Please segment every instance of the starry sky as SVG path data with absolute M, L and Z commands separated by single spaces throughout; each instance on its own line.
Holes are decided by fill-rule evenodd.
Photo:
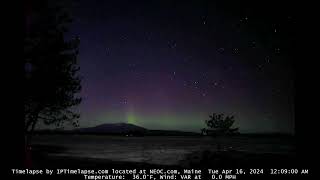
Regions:
M 83 100 L 78 109 L 81 114 L 80 127 L 94 126 L 104 123 L 126 122 L 135 124 L 150 129 L 162 129 L 200 132 L 200 128 L 205 127 L 204 120 L 208 119 L 208 115 L 214 112 L 234 115 L 236 120 L 235 125 L 239 127 L 241 132 L 277 132 L 294 133 L 294 73 L 291 52 L 293 51 L 295 38 L 294 31 L 296 25 L 293 11 L 289 4 L 283 5 L 274 3 L 271 1 L 251 3 L 244 1 L 192 1 L 184 2 L 180 1 L 152 0 L 147 1 L 111 0 L 106 1 L 92 0 L 79 0 L 73 4 L 72 11 L 74 20 L 66 34 L 67 38 L 79 37 L 81 42 L 78 59 L 81 70 L 79 74 L 83 77 L 81 95 Z

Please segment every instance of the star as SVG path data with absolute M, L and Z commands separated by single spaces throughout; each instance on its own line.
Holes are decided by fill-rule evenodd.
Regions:
M 267 56 L 265 59 L 266 63 L 270 63 L 270 58 Z
M 206 17 L 204 16 L 202 18 L 204 26 L 206 23 Z
M 123 40 L 127 40 L 127 38 L 124 34 L 123 37 L 122 35 L 120 39 Z
M 120 104 L 126 105 L 128 103 L 126 99 L 125 99 L 121 101 L 120 100 Z
M 208 73 L 204 72 L 203 71 L 202 76 L 204 79 L 207 78 L 207 74 Z
M 226 50 L 224 48 L 220 48 L 217 50 L 221 53 L 222 53 Z
M 183 84 L 186 88 L 187 85 L 187 82 L 185 80 Z
M 234 48 L 233 51 L 236 55 L 237 54 L 239 53 L 239 49 L 238 48 Z
M 170 41 L 172 42 L 168 41 L 168 46 L 173 49 L 176 48 L 177 45 L 176 42 L 172 41 Z
M 218 86 L 218 83 L 216 82 L 211 83 L 215 86 Z
M 129 67 L 135 67 L 137 65 L 135 63 L 131 63 L 130 62 Z
M 254 41 L 250 44 L 252 44 L 252 48 L 255 48 L 256 46 L 256 42 Z
M 172 46 L 172 48 L 175 48 L 177 45 L 175 42 Z
M 106 48 L 106 54 L 109 54 L 110 52 L 109 48 Z

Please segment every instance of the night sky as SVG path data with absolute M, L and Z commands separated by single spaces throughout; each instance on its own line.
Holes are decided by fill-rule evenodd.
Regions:
M 294 75 L 291 55 L 294 44 L 295 17 L 290 8 L 290 4 L 284 6 L 267 1 L 254 4 L 232 1 L 193 1 L 187 2 L 179 1 L 120 1 L 80 0 L 75 3 L 72 11 L 74 20 L 65 37 L 72 38 L 77 36 L 81 39 L 78 59 L 81 70 L 80 74 L 83 78 L 81 95 L 84 99 L 78 108 L 81 114 L 80 127 L 94 126 L 104 123 L 124 122 L 131 123 L 150 129 L 164 129 L 200 132 L 200 128 L 205 127 L 204 120 L 208 119 L 208 115 L 214 112 L 235 115 L 236 123 L 241 132 L 294 132 Z

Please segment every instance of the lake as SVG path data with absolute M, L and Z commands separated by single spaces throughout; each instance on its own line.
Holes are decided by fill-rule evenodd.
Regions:
M 233 137 L 227 137 L 219 139 L 205 136 L 204 137 L 182 136 L 154 136 L 136 137 L 114 136 L 92 135 L 35 135 L 32 140 L 32 145 L 57 146 L 63 147 L 64 150 L 60 152 L 52 152 L 47 155 L 51 156 L 89 158 L 105 159 L 110 160 L 117 161 L 146 162 L 154 164 L 169 165 L 176 165 L 189 154 L 195 152 L 209 150 L 214 151 L 217 147 L 218 141 L 221 142 L 223 147 L 240 151 L 255 153 L 264 153 L 283 154 L 294 153 L 295 149 L 293 138 L 285 137 L 247 137 L 243 136 Z

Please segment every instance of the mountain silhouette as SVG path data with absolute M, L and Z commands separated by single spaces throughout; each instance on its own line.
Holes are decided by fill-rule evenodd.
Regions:
M 99 125 L 93 127 L 79 128 L 71 130 L 57 129 L 48 129 L 36 130 L 35 133 L 40 134 L 77 134 L 108 135 L 116 135 L 137 136 L 196 136 L 200 135 L 200 133 L 192 132 L 187 132 L 176 130 L 155 130 L 147 129 L 143 127 L 128 123 L 107 123 Z
M 143 133 L 147 131 L 147 129 L 133 124 L 127 123 L 108 123 L 106 124 L 102 124 L 94 127 L 84 128 L 77 129 L 76 131 L 82 133 L 105 133 L 120 134 L 139 133 Z

